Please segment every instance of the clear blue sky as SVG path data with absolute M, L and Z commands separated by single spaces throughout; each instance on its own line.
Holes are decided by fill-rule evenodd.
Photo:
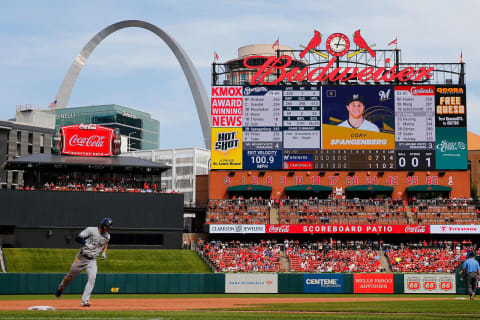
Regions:
M 80 50 L 97 32 L 114 23 L 130 19 L 144 20 L 158 26 L 175 38 L 192 59 L 209 95 L 211 82 L 211 66 L 214 50 L 219 54 L 220 62 L 235 58 L 239 47 L 250 44 L 274 42 L 278 37 L 281 43 L 295 48 L 307 43 L 315 28 L 326 36 L 337 31 L 350 35 L 359 28 L 369 43 L 376 43 L 377 47 L 386 49 L 388 43 L 397 37 L 402 54 L 402 62 L 459 62 L 461 50 L 466 63 L 467 101 L 469 130 L 480 135 L 480 126 L 474 124 L 480 119 L 480 76 L 478 72 L 480 65 L 480 43 L 477 31 L 472 29 L 476 25 L 480 4 L 477 0 L 450 1 L 446 0 L 358 1 L 245 1 L 241 0 L 231 1 L 138 0 L 134 1 L 53 1 L 20 0 L 16 1 L 2 1 L 0 13 L 0 39 L 2 46 L 0 53 L 0 120 L 14 118 L 16 105 L 31 104 L 46 106 L 54 100 L 58 89 L 69 67 Z M 73 90 L 69 103 L 70 107 L 105 104 L 116 104 L 132 107 L 149 113 L 161 123 L 160 148 L 204 147 L 200 125 L 188 85 L 172 53 L 161 40 L 146 30 L 129 28 L 112 34 L 93 52 L 84 67 Z

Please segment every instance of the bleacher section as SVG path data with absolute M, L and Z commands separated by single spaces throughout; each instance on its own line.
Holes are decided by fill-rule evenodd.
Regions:
M 197 247 L 200 254 L 207 258 L 215 267 L 215 272 L 280 272 L 280 259 L 285 256 L 288 260 L 288 272 L 338 273 L 365 273 L 392 272 L 443 273 L 453 273 L 456 267 L 465 260 L 470 250 L 475 250 L 471 241 L 458 242 L 454 241 L 436 241 L 402 244 L 386 244 L 376 241 L 349 240 L 343 241 L 331 238 L 327 241 L 311 243 L 288 240 L 278 245 L 274 240 L 262 241 L 258 243 L 234 241 L 228 242 L 217 241 L 213 240 L 209 243 L 199 243 Z M 476 255 L 480 255 L 479 249 Z
M 445 241 L 445 244 L 429 243 L 410 244 L 406 246 L 386 248 L 385 253 L 389 260 L 393 272 L 416 272 L 427 273 L 444 272 L 449 273 L 454 272 L 455 267 L 466 259 L 467 255 L 472 248 L 472 243 L 468 241 L 464 241 L 464 243 L 458 243 L 450 241 Z
M 405 201 L 386 199 L 361 199 L 341 200 L 319 199 L 281 199 L 278 204 L 268 200 L 254 198 L 246 199 L 210 200 L 206 218 L 206 224 L 273 224 L 270 220 L 270 212 L 272 207 L 278 208 L 278 224 L 309 225 L 318 225 L 322 224 L 339 225 L 346 224 L 355 225 L 378 224 L 402 225 L 411 223 L 423 225 L 442 224 L 455 224 L 459 225 L 480 224 L 479 213 L 470 199 L 461 199 L 445 200 L 441 199 L 423 200 L 412 200 L 409 206 Z M 409 221 L 407 215 L 409 211 L 413 220 Z
M 216 266 L 216 271 L 223 272 L 280 272 L 280 247 L 274 244 L 263 242 L 259 244 L 246 244 L 238 242 L 226 242 L 214 241 L 200 246 L 202 253 Z

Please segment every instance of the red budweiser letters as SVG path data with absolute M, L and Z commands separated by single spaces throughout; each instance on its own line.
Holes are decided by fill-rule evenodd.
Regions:
M 346 67 L 344 68 L 334 67 L 337 57 L 332 58 L 324 67 L 311 68 L 305 67 L 302 69 L 298 67 L 291 68 L 292 60 L 290 56 L 284 55 L 279 57 L 269 56 L 252 56 L 245 59 L 243 64 L 247 68 L 257 70 L 251 80 L 251 84 L 275 85 L 285 80 L 291 82 L 308 80 L 310 82 L 319 82 L 328 80 L 332 82 L 338 81 L 343 82 L 350 80 L 357 80 L 361 82 L 371 81 L 380 81 L 391 82 L 397 80 L 403 82 L 408 80 L 417 81 L 433 77 L 434 67 L 416 69 L 409 67 L 402 69 L 398 69 L 396 64 L 389 68 L 383 67 L 378 68 L 368 67 L 361 69 L 357 67 Z M 259 66 L 254 64 L 250 65 L 249 62 L 252 59 L 260 59 L 266 59 L 265 63 Z M 268 81 L 269 75 L 275 75 L 276 79 Z M 389 58 L 385 61 L 390 63 Z
M 87 125 L 81 124 L 79 125 L 75 125 L 62 127 L 63 143 L 62 153 L 64 154 L 80 156 L 112 156 L 112 141 L 114 130 L 106 127 L 95 125 Z

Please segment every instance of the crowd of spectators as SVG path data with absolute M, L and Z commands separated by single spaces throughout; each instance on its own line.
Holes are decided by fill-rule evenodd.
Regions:
M 143 183 L 143 187 L 140 183 L 109 183 L 107 182 L 83 181 L 81 182 L 55 183 L 51 182 L 46 182 L 40 186 L 22 186 L 19 190 L 31 190 L 54 191 L 82 191 L 105 192 L 122 192 L 145 193 L 165 193 L 165 191 L 158 187 L 155 183 L 153 184 Z M 175 191 L 174 191 L 171 193 L 180 193 Z
M 461 242 L 453 241 L 439 241 L 435 240 L 430 242 L 425 241 L 416 243 L 412 242 L 405 245 L 395 246 L 386 246 L 385 254 L 388 258 L 393 272 L 419 272 L 424 273 L 439 272 L 450 273 L 454 272 L 456 266 L 460 263 L 465 260 L 469 252 L 475 248 L 470 240 L 465 240 Z M 480 254 L 479 250 L 476 255 Z
M 199 245 L 202 254 L 211 262 L 215 265 L 216 271 L 221 272 L 280 272 L 280 247 L 273 241 L 262 241 L 259 243 L 253 243 L 245 244 L 238 241 L 225 242 L 217 241 L 212 242 Z
M 218 200 L 210 200 L 208 205 L 206 219 L 207 224 L 270 224 L 270 201 L 259 198 L 252 198 L 248 199 L 238 198 L 240 199 Z
M 435 198 L 437 199 L 419 200 L 413 198 L 411 201 L 411 211 L 415 219 L 416 223 L 425 225 L 436 224 L 458 224 L 462 225 L 473 224 L 480 224 L 479 211 L 474 204 L 472 199 L 457 198 L 449 199 Z
M 381 272 L 386 270 L 381 265 L 378 248 L 383 244 L 379 241 L 364 240 L 350 240 L 344 241 L 332 239 L 328 241 L 324 239 L 322 242 L 317 242 L 314 244 L 305 244 L 301 245 L 297 242 L 285 244 L 285 253 L 289 260 L 290 267 L 290 271 L 297 272 Z
M 311 242 L 301 242 L 297 240 L 285 239 L 283 243 L 271 240 L 255 242 L 225 241 L 216 241 L 204 242 L 200 239 L 197 247 L 201 255 L 207 258 L 215 268 L 216 272 L 277 272 L 281 271 L 324 273 L 345 273 L 368 272 L 372 273 L 385 272 L 451 273 L 463 262 L 470 251 L 475 249 L 476 255 L 480 255 L 480 249 L 469 240 L 458 241 L 454 240 L 434 240 L 403 243 L 398 244 L 384 243 L 381 239 L 371 240 L 345 240 L 330 238 Z M 282 268 L 280 259 L 284 259 Z
M 360 199 L 356 198 L 349 200 L 320 200 L 316 199 L 294 200 L 288 200 L 280 203 L 279 218 L 280 224 L 407 224 L 406 207 L 403 201 L 392 200 L 391 198 L 385 199 Z

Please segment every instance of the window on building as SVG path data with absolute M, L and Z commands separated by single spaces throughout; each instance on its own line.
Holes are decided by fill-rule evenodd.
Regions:
M 17 171 L 13 171 L 12 174 L 12 185 L 17 185 L 18 183 L 18 173 Z
M 246 74 L 241 74 L 240 77 L 240 84 L 243 85 L 245 84 L 246 80 Z
M 40 144 L 39 142 L 40 147 L 43 147 L 45 144 L 45 136 L 44 134 L 40 134 Z
M 21 144 L 19 143 L 17 143 L 16 148 L 16 156 L 19 157 L 21 156 Z
M 21 135 L 22 137 L 21 131 L 17 131 L 17 142 L 21 142 Z
M 33 144 L 33 134 L 34 133 L 30 132 L 28 134 L 28 142 L 29 144 Z

